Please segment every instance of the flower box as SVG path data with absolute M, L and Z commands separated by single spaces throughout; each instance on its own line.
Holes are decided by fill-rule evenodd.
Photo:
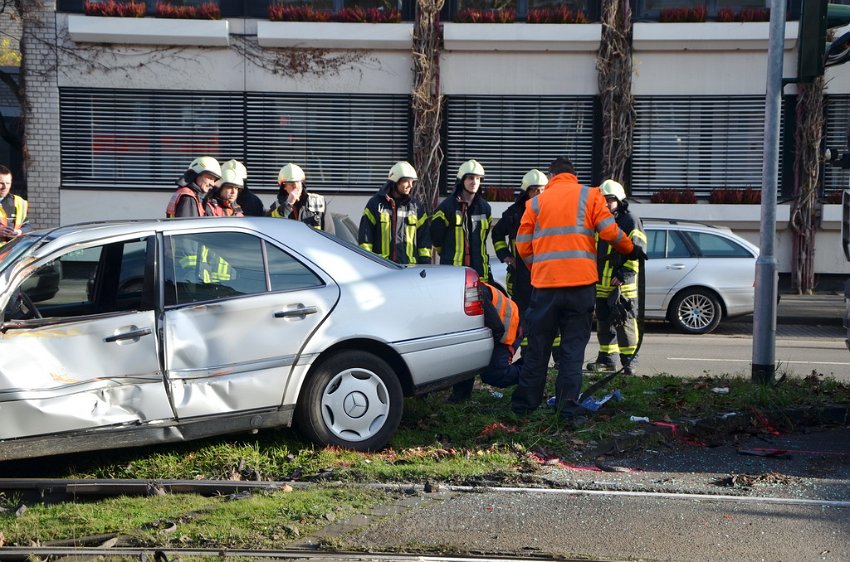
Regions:
M 769 39 L 769 22 L 753 22 L 731 23 L 714 22 L 696 23 L 678 23 L 636 22 L 633 27 L 633 47 L 635 51 L 707 51 L 762 50 L 767 51 Z M 799 21 L 789 21 L 785 26 L 784 50 L 795 49 L 799 26 Z
M 229 46 L 229 24 L 227 20 L 207 20 L 185 19 L 107 17 L 73 15 L 68 15 L 68 32 L 74 42 L 124 44 L 163 45 Z
M 257 22 L 258 43 L 262 47 L 278 47 L 345 49 L 406 50 L 412 49 L 413 31 L 413 23 L 353 23 L 331 22 L 276 22 L 261 20 Z
M 601 39 L 601 24 L 538 24 L 516 23 L 511 24 L 463 23 L 443 23 L 444 49 L 450 51 L 583 51 L 594 52 L 598 50 Z

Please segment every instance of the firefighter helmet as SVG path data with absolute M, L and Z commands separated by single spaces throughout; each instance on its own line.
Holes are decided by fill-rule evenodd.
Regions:
M 460 179 L 467 175 L 475 175 L 483 177 L 485 173 L 483 166 L 476 160 L 472 159 L 465 162 L 459 167 L 457 174 L 457 178 Z
M 196 176 L 202 173 L 207 173 L 213 176 L 218 180 L 221 176 L 222 172 L 220 164 L 215 158 L 208 156 L 203 156 L 198 158 L 197 158 L 190 163 L 188 169 L 195 173 Z
M 222 187 L 225 185 L 233 185 L 240 189 L 244 188 L 244 182 L 237 169 L 233 168 L 224 168 L 220 179 L 217 183 L 217 187 Z
M 548 178 L 545 173 L 537 169 L 532 169 L 523 176 L 521 184 L 521 188 L 524 192 L 533 187 L 545 186 L 548 182 Z
M 418 180 L 418 176 L 416 171 L 411 164 L 406 161 L 399 161 L 389 170 L 388 179 L 391 181 L 396 183 L 404 178 L 408 178 L 412 180 Z
M 619 201 L 624 201 L 626 197 L 625 191 L 622 185 L 614 180 L 608 179 L 601 184 L 599 188 L 603 195 L 607 197 L 615 197 Z
M 278 177 L 278 183 L 281 185 L 288 182 L 305 181 L 306 177 L 304 172 L 300 166 L 292 163 L 289 163 L 280 169 Z
M 247 170 L 244 164 L 234 159 L 233 159 L 226 162 L 221 165 L 222 172 L 226 171 L 227 169 L 231 169 L 235 171 L 242 180 L 247 179 Z

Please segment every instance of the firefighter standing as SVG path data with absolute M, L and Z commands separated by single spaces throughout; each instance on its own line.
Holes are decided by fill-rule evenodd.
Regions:
M 618 227 L 599 189 L 579 185 L 571 160 L 560 156 L 550 164 L 548 172 L 550 179 L 543 193 L 530 201 L 522 218 L 516 241 L 517 251 L 531 270 L 532 295 L 525 322 L 529 332 L 526 357 L 512 401 L 511 409 L 522 416 L 536 409 L 543 399 L 547 367 L 555 334 L 560 329 L 561 347 L 556 384 L 556 405 L 559 416 L 576 425 L 584 422 L 583 409 L 578 402 L 582 384 L 582 366 L 586 346 L 590 338 L 597 276 L 595 234 L 613 245 L 616 250 L 633 258 L 644 255 Z
M 365 249 L 399 264 L 431 264 L 431 244 L 428 217 L 423 204 L 419 199 L 411 196 L 414 181 L 418 179 L 417 173 L 411 164 L 405 161 L 397 162 L 390 170 L 385 186 L 375 195 L 368 200 L 359 224 L 358 244 Z
M 618 253 L 605 241 L 600 239 L 597 246 L 597 260 L 599 280 L 596 286 L 596 312 L 599 349 L 596 361 L 587 365 L 588 370 L 612 371 L 616 369 L 614 357 L 618 353 L 624 374 L 635 374 L 637 360 L 636 353 L 639 336 L 636 314 L 638 307 L 638 281 L 639 261 L 626 259 Z M 619 228 L 629 236 L 635 246 L 646 251 L 647 241 L 640 219 L 630 211 L 623 186 L 610 178 L 601 184 L 599 189 L 605 197 L 609 209 L 613 214 Z
M 222 172 L 222 176 L 214 188 L 209 191 L 204 199 L 205 216 L 235 216 L 239 217 L 244 216 L 241 208 L 237 202 L 238 195 L 242 188 L 242 179 L 237 170 L 230 168 L 225 168 Z
M 31 230 L 27 218 L 28 202 L 20 196 L 10 194 L 12 183 L 12 171 L 7 167 L 0 164 L 0 246 L 4 245 L 13 239 Z
M 167 218 L 182 217 L 200 217 L 205 215 L 202 200 L 206 193 L 210 191 L 221 177 L 222 172 L 220 165 L 216 159 L 208 156 L 203 156 L 192 161 L 182 176 L 177 180 L 178 188 L 172 196 L 167 206 L 166 213 Z
M 474 160 L 469 160 L 461 165 L 457 173 L 457 181 L 453 193 L 441 202 L 431 220 L 431 235 L 432 241 L 440 257 L 440 263 L 446 265 L 467 266 L 473 268 L 484 282 L 492 282 L 492 275 L 489 265 L 489 257 L 486 242 L 491 225 L 491 206 L 481 195 L 480 187 L 485 172 L 481 164 Z
M 326 221 L 327 207 L 324 196 L 318 194 L 308 193 L 304 183 L 306 179 L 306 175 L 301 167 L 293 163 L 288 163 L 279 171 L 278 182 L 280 188 L 276 199 L 269 212 L 269 216 L 277 218 L 286 218 L 300 221 L 314 228 L 334 233 L 333 221 L 328 217 Z

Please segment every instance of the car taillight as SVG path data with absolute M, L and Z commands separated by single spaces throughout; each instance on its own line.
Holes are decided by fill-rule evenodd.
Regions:
M 466 267 L 465 274 L 464 305 L 464 312 L 469 316 L 483 315 L 483 305 L 480 297 L 479 284 L 479 275 L 473 270 Z

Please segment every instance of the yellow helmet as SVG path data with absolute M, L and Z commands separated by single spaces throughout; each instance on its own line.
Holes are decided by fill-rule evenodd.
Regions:
M 467 175 L 475 175 L 483 177 L 485 173 L 483 166 L 476 160 L 472 159 L 465 162 L 459 167 L 457 174 L 457 178 L 460 179 Z
M 416 171 L 411 164 L 405 161 L 398 162 L 389 170 L 388 179 L 396 183 L 403 178 L 408 178 L 412 180 L 418 180 L 418 176 Z
M 306 177 L 304 172 L 301 167 L 293 163 L 289 163 L 280 169 L 278 177 L 278 183 L 282 185 L 287 182 L 305 181 Z
M 601 184 L 599 188 L 603 195 L 616 197 L 617 201 L 622 201 L 626 199 L 625 190 L 621 184 L 612 179 L 608 179 Z
M 525 191 L 532 187 L 545 186 L 548 182 L 548 178 L 546 174 L 538 169 L 532 169 L 523 176 L 521 184 L 521 189 Z
M 247 170 L 245 166 L 240 162 L 234 159 L 231 159 L 221 165 L 222 173 L 228 169 L 233 169 L 239 176 L 243 180 L 247 179 Z
M 245 186 L 242 178 L 237 170 L 233 168 L 224 168 L 221 177 L 216 184 L 219 188 L 227 184 L 234 185 L 241 189 Z
M 197 175 L 205 172 L 215 176 L 216 180 L 220 178 L 222 173 L 221 167 L 219 163 L 215 158 L 208 156 L 203 156 L 198 158 L 197 158 L 190 163 L 188 169 L 192 171 Z

